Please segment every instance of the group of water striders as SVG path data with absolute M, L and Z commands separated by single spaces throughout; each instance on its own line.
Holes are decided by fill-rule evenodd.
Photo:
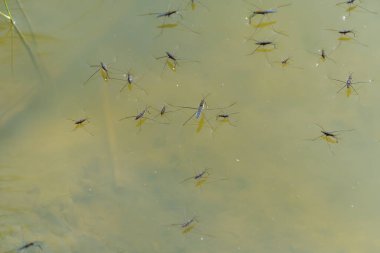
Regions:
M 228 112 L 228 109 L 236 104 L 235 102 L 225 106 L 213 107 L 209 107 L 206 100 L 211 94 L 210 93 L 201 97 L 200 101 L 192 106 L 165 104 L 160 108 L 155 108 L 152 106 L 146 105 L 144 109 L 138 112 L 134 115 L 121 116 L 119 121 L 130 119 L 136 122 L 136 126 L 140 132 L 146 121 L 151 121 L 158 124 L 169 124 L 170 122 L 168 115 L 177 112 L 184 110 L 192 111 L 191 115 L 182 123 L 183 127 L 193 120 L 196 122 L 196 132 L 200 132 L 206 124 L 212 130 L 216 129 L 215 124 L 222 125 L 226 124 L 236 128 L 234 116 L 239 113 L 235 111 Z M 95 70 L 82 84 L 86 87 L 96 76 L 100 77 L 105 82 L 122 84 L 120 88 L 120 92 L 131 92 L 135 89 L 142 91 L 147 95 L 148 93 L 143 86 L 138 83 L 138 79 L 131 70 L 124 73 L 101 61 L 99 64 L 90 65 L 89 67 Z M 198 0 L 190 0 L 182 10 L 171 10 L 164 12 L 143 14 L 140 16 L 153 15 L 164 21 L 157 27 L 160 31 L 158 37 L 162 35 L 165 29 L 181 27 L 190 32 L 197 33 L 181 21 L 177 20 L 173 23 L 166 21 L 176 15 L 182 18 L 182 12 L 187 11 L 195 11 L 198 7 L 208 9 L 208 7 Z M 9 23 L 9 29 L 12 37 L 14 31 L 28 54 L 36 70 L 40 73 L 38 59 L 24 34 L 16 24 L 8 4 L 7 0 L 3 0 L 6 12 L 0 11 L 0 16 L 6 19 Z M 191 182 L 196 187 L 201 187 L 209 183 L 225 180 L 226 178 L 213 177 L 211 168 L 203 168 L 179 182 L 182 184 Z M 170 226 L 178 227 L 183 235 L 191 231 L 206 236 L 212 236 L 200 231 L 196 226 L 199 221 L 198 217 L 194 216 L 179 223 L 171 224 Z M 179 62 L 187 59 L 182 59 L 178 57 L 172 52 L 166 51 L 162 56 L 156 57 L 157 61 L 164 60 L 163 72 L 167 67 L 170 71 L 176 72 Z M 36 251 L 44 252 L 44 243 L 41 241 L 29 241 L 5 253 Z M 72 130 L 82 129 L 92 136 L 95 136 L 86 128 L 90 121 L 89 117 L 84 117 L 76 119 L 69 119 L 74 126 Z M 13 75 L 13 58 L 14 54 L 13 37 L 11 42 L 11 66 Z M 212 121 L 206 114 L 206 112 L 215 112 Z M 15 3 L 19 4 L 17 0 Z
M 233 111 L 227 112 L 229 108 L 234 106 L 237 102 L 233 102 L 225 106 L 213 107 L 209 107 L 206 100 L 211 94 L 209 93 L 201 97 L 198 103 L 193 106 L 176 105 L 168 103 L 159 108 L 155 108 L 148 105 L 145 108 L 134 115 L 128 115 L 119 119 L 119 121 L 130 119 L 136 122 L 136 127 L 141 131 L 143 125 L 146 121 L 150 121 L 160 124 L 169 124 L 170 120 L 167 116 L 170 113 L 174 113 L 183 110 L 189 110 L 193 111 L 189 117 L 182 123 L 183 127 L 193 120 L 196 126 L 196 132 L 199 133 L 203 128 L 205 124 L 213 131 L 217 129 L 206 114 L 206 111 L 215 111 L 214 120 L 218 125 L 226 124 L 235 128 L 237 120 L 233 117 L 240 112 Z M 199 34 L 179 20 L 169 20 L 175 16 L 179 16 L 182 20 L 183 16 L 181 12 L 189 10 L 194 11 L 199 7 L 203 8 L 209 11 L 208 7 L 198 0 L 186 1 L 186 6 L 182 9 L 170 9 L 166 11 L 142 14 L 141 16 L 153 15 L 162 20 L 161 24 L 156 27 L 161 31 L 157 36 L 161 36 L 165 29 L 181 27 L 188 31 Z M 122 82 L 120 93 L 126 88 L 130 93 L 134 88 L 142 91 L 147 95 L 148 93 L 141 85 L 137 83 L 134 74 L 130 71 L 124 73 L 113 70 L 101 61 L 99 65 L 91 65 L 95 70 L 91 75 L 84 83 L 88 83 L 96 74 L 100 74 L 104 81 L 109 81 Z M 211 172 L 213 168 L 204 168 L 179 182 L 184 183 L 191 182 L 195 187 L 200 188 L 207 184 L 221 181 L 228 179 L 223 177 L 214 177 Z M 213 237 L 213 235 L 208 234 L 198 228 L 199 219 L 198 216 L 185 217 L 184 222 L 169 224 L 180 229 L 181 234 L 185 235 L 191 232 L 201 235 L 202 241 L 204 237 Z M 164 60 L 162 73 L 166 68 L 175 73 L 179 65 L 179 61 L 192 61 L 190 60 L 177 57 L 173 52 L 165 51 L 162 56 L 155 57 L 156 61 Z M 84 126 L 88 123 L 88 119 L 80 119 L 74 123 L 76 128 Z M 156 112 L 152 116 L 152 111 Z M 115 71 L 119 73 L 111 73 Z
M 236 102 L 232 102 L 228 105 L 213 107 L 209 107 L 206 100 L 211 94 L 206 94 L 192 106 L 165 103 L 160 109 L 147 105 L 134 115 L 120 116 L 119 121 L 132 120 L 136 122 L 136 126 L 140 132 L 143 125 L 148 121 L 159 124 L 170 124 L 168 115 L 185 110 L 191 111 L 190 116 L 181 124 L 185 126 L 194 120 L 196 127 L 196 132 L 200 132 L 206 123 L 211 130 L 216 130 L 215 124 L 222 124 L 226 123 L 230 126 L 236 127 L 236 120 L 234 116 L 240 112 L 229 109 L 235 106 Z M 252 32 L 248 37 L 248 41 L 254 41 L 255 48 L 246 55 L 253 56 L 262 52 L 270 65 L 268 54 L 278 48 L 276 42 L 271 40 L 258 40 L 254 38 L 261 29 L 269 29 L 280 36 L 288 36 L 283 32 L 275 29 L 276 21 L 271 18 L 282 8 L 291 7 L 292 3 L 287 3 L 267 9 L 250 2 L 246 1 L 253 7 L 247 17 L 247 23 L 254 28 Z M 162 36 L 168 29 L 181 29 L 199 35 L 199 33 L 183 22 L 183 13 L 196 10 L 202 8 L 208 11 L 212 11 L 202 0 L 188 0 L 184 8 L 141 14 L 141 16 L 154 16 L 161 22 L 157 27 L 160 33 L 156 36 Z M 104 62 L 89 67 L 96 69 L 82 84 L 86 85 L 98 75 L 106 82 L 112 82 L 121 84 L 120 92 L 131 92 L 134 88 L 148 94 L 143 85 L 137 82 L 135 74 L 131 71 L 124 72 L 114 69 Z M 337 33 L 337 46 L 329 53 L 323 47 L 318 51 L 319 64 L 329 61 L 336 62 L 330 56 L 332 52 L 338 49 L 342 43 L 352 42 L 364 47 L 368 46 L 358 40 L 356 31 L 349 29 L 326 29 Z M 328 78 L 342 86 L 335 93 L 345 92 L 345 96 L 349 97 L 353 94 L 359 95 L 354 85 L 361 84 L 367 84 L 371 81 L 354 81 L 353 73 L 349 72 L 345 80 L 334 78 Z M 181 183 L 192 181 L 196 187 L 200 187 L 207 183 L 223 180 L 226 178 L 212 178 L 210 168 L 206 168 L 185 179 Z M 157 61 L 164 60 L 163 71 L 167 69 L 175 73 L 181 60 L 186 60 L 169 51 L 165 51 L 161 56 L 156 57 Z M 339 143 L 339 132 L 352 131 L 352 129 L 340 130 L 325 130 L 322 126 L 318 125 L 321 129 L 321 134 L 310 140 L 323 140 L 329 145 Z M 342 7 L 350 15 L 359 10 L 376 15 L 375 11 L 369 9 L 357 0 L 348 0 L 336 3 L 337 7 Z M 11 28 L 15 30 L 31 57 L 33 64 L 37 65 L 32 54 L 31 50 L 13 18 L 7 4 L 7 0 L 4 0 L 7 12 L 0 12 L 1 16 L 10 22 Z M 200 221 L 194 216 L 180 223 L 171 224 L 180 228 L 182 235 L 196 230 L 196 224 Z M 92 135 L 85 126 L 90 123 L 89 118 L 73 119 L 74 129 L 82 128 Z M 42 242 L 34 241 L 23 245 L 13 251 L 20 252 L 32 247 L 42 249 Z M 282 68 L 292 67 L 291 58 L 287 57 L 278 62 Z M 214 112 L 213 118 L 208 116 L 209 112 Z M 211 236 L 204 233 L 200 234 Z
M 147 106 L 135 115 L 125 116 L 119 120 L 132 119 L 138 122 L 136 126 L 141 130 L 141 126 L 148 120 L 163 124 L 168 124 L 166 115 L 169 113 L 176 112 L 182 109 L 188 109 L 194 111 L 188 119 L 182 124 L 185 125 L 194 118 L 197 122 L 197 133 L 201 130 L 206 122 L 211 129 L 214 130 L 213 125 L 205 115 L 205 111 L 211 110 L 220 110 L 215 116 L 217 121 L 227 123 L 231 126 L 235 126 L 231 118 L 236 112 L 225 113 L 223 110 L 230 108 L 237 103 L 232 103 L 226 106 L 212 108 L 207 106 L 206 99 L 209 94 L 201 98 L 200 102 L 194 106 L 188 106 L 168 104 L 163 105 L 162 108 L 155 108 Z M 287 36 L 287 34 L 275 28 L 276 21 L 270 17 L 274 15 L 282 8 L 291 6 L 292 4 L 288 3 L 265 9 L 247 0 L 243 0 L 253 8 L 246 17 L 248 24 L 254 28 L 247 40 L 253 41 L 256 46 L 252 52 L 246 54 L 250 56 L 259 53 L 264 53 L 268 63 L 272 65 L 268 58 L 268 54 L 277 48 L 276 42 L 272 40 L 257 40 L 253 38 L 259 30 L 268 28 L 275 33 L 282 36 Z M 165 30 L 176 28 L 180 28 L 194 33 L 199 34 L 187 25 L 183 24 L 183 13 L 189 7 L 193 11 L 200 7 L 210 10 L 204 3 L 198 0 L 186 1 L 186 7 L 179 9 L 169 9 L 165 11 L 141 14 L 141 16 L 151 15 L 162 21 L 157 27 L 160 31 L 157 36 L 161 36 Z M 110 74 L 111 70 L 105 63 L 102 62 L 98 65 L 91 65 L 97 69 L 85 82 L 89 82 L 94 75 L 99 73 L 105 81 L 112 80 L 124 82 L 120 92 L 126 88 L 130 91 L 135 87 L 141 90 L 147 94 L 146 90 L 136 83 L 135 78 L 132 72 L 120 73 L 123 77 L 115 77 Z M 330 57 L 331 53 L 339 48 L 342 43 L 352 42 L 362 46 L 367 47 L 367 45 L 358 40 L 356 33 L 353 29 L 325 29 L 337 33 L 337 46 L 328 53 L 323 47 L 316 53 L 312 53 L 318 55 L 320 61 L 316 65 L 329 61 L 336 63 L 334 59 Z M 372 81 L 353 81 L 353 74 L 351 71 L 345 80 L 338 79 L 329 77 L 329 79 L 336 82 L 341 85 L 336 93 L 338 94 L 344 90 L 349 98 L 352 94 L 359 95 L 354 85 L 361 84 L 367 84 Z M 354 12 L 360 10 L 372 14 L 378 13 L 364 6 L 357 0 L 347 0 L 336 3 L 336 6 L 343 7 L 349 17 Z M 167 51 L 161 56 L 155 58 L 158 60 L 165 59 L 163 70 L 167 68 L 174 72 L 176 71 L 180 60 L 186 60 L 177 57 L 174 53 Z M 323 138 L 327 143 L 338 143 L 338 132 L 347 130 L 330 131 L 324 130 L 320 125 L 322 135 L 315 139 Z M 279 63 L 283 68 L 290 67 L 301 69 L 301 67 L 293 66 L 291 57 L 287 57 L 274 63 Z M 81 127 L 88 123 L 88 119 L 80 119 L 75 122 L 75 128 Z M 157 111 L 155 116 L 147 116 L 151 113 L 150 109 Z M 158 119 L 166 118 L 166 120 L 163 121 Z
M 215 124 L 206 115 L 206 111 L 211 111 L 215 112 L 213 118 L 217 125 L 226 124 L 235 127 L 237 121 L 233 116 L 239 113 L 235 111 L 230 112 L 226 111 L 237 103 L 233 102 L 225 106 L 209 107 L 206 100 L 211 94 L 210 93 L 201 97 L 198 103 L 191 106 L 169 104 L 164 102 L 162 108 L 157 108 L 147 105 L 141 110 L 134 115 L 129 115 L 121 118 L 118 120 L 133 119 L 136 123 L 136 127 L 141 131 L 143 125 L 147 121 L 151 121 L 160 124 L 169 124 L 169 119 L 167 115 L 173 113 L 183 110 L 191 110 L 194 112 L 181 124 L 185 126 L 194 119 L 196 127 L 196 132 L 200 132 L 206 124 L 213 132 L 216 129 Z M 177 28 L 197 34 L 200 34 L 195 31 L 189 26 L 182 21 L 183 17 L 182 13 L 189 10 L 194 11 L 199 7 L 209 11 L 209 8 L 199 0 L 185 1 L 185 6 L 181 9 L 170 9 L 166 11 L 141 14 L 140 16 L 154 16 L 162 22 L 157 27 L 160 33 L 156 36 L 162 36 L 165 30 Z M 138 77 L 130 70 L 125 73 L 116 69 L 101 61 L 99 64 L 89 66 L 96 69 L 84 83 L 85 84 L 91 81 L 93 77 L 99 74 L 104 81 L 109 82 L 117 82 L 122 84 L 120 92 L 127 90 L 131 92 L 134 88 L 144 92 L 147 96 L 148 92 L 138 82 Z M 161 56 L 155 57 L 156 61 L 164 60 L 162 72 L 168 69 L 175 73 L 180 64 L 180 61 L 188 61 L 197 62 L 199 61 L 180 58 L 173 52 L 165 51 Z M 77 120 L 72 120 L 75 125 L 75 129 L 83 127 L 89 123 L 88 118 L 82 118 Z
M 286 33 L 276 30 L 274 26 L 277 23 L 269 17 L 278 12 L 280 8 L 287 7 L 292 4 L 285 4 L 277 6 L 273 8 L 263 9 L 254 4 L 251 3 L 255 8 L 247 18 L 249 24 L 255 28 L 253 33 L 249 36 L 248 40 L 254 40 L 256 46 L 253 51 L 247 55 L 252 55 L 259 52 L 264 53 L 268 63 L 272 66 L 272 62 L 270 62 L 267 54 L 277 48 L 276 43 L 271 40 L 256 40 L 252 38 L 260 28 L 261 29 L 268 27 L 274 32 L 282 36 L 287 36 Z M 319 56 L 319 63 L 316 64 L 317 68 L 321 64 L 327 61 L 330 61 L 336 64 L 336 61 L 330 57 L 331 53 L 338 49 L 342 43 L 352 42 L 364 47 L 368 47 L 366 44 L 357 39 L 357 33 L 352 29 L 327 29 L 327 31 L 331 31 L 337 33 L 337 39 L 338 43 L 328 54 L 325 48 L 318 49 L 318 52 L 311 52 Z M 340 87 L 336 93 L 338 94 L 344 90 L 346 97 L 350 97 L 352 94 L 359 95 L 355 86 L 358 84 L 368 84 L 372 82 L 372 80 L 364 81 L 353 81 L 353 73 L 349 72 L 348 77 L 344 80 L 328 77 L 331 80 L 336 82 Z M 336 3 L 336 6 L 343 8 L 347 14 L 347 16 L 343 16 L 343 20 L 345 20 L 355 12 L 361 11 L 367 13 L 377 15 L 377 12 L 369 9 L 358 0 L 346 0 Z M 330 144 L 337 144 L 339 141 L 339 133 L 349 131 L 353 131 L 353 129 L 336 130 L 326 130 L 320 125 L 316 123 L 316 125 L 321 129 L 321 135 L 309 140 L 324 140 L 332 153 Z M 282 68 L 290 67 L 291 59 L 292 58 L 288 57 L 274 63 L 279 63 Z M 304 69 L 301 67 L 291 65 L 293 68 Z M 254 23 L 256 18 L 258 23 Z
M 206 96 L 202 97 L 198 104 L 193 106 L 185 106 L 181 105 L 165 104 L 160 108 L 155 108 L 148 105 L 141 111 L 134 115 L 129 115 L 121 118 L 118 120 L 132 119 L 137 122 L 136 126 L 141 130 L 143 124 L 148 120 L 160 124 L 169 124 L 168 114 L 180 111 L 182 109 L 186 109 L 195 111 L 181 124 L 184 126 L 194 118 L 197 122 L 196 132 L 200 132 L 206 122 L 210 129 L 214 130 L 215 128 L 206 115 L 204 111 L 218 111 L 215 115 L 215 120 L 221 124 L 226 123 L 234 127 L 234 120 L 231 119 L 232 115 L 239 113 L 237 112 L 231 112 L 227 113 L 223 111 L 237 104 L 234 102 L 226 106 L 209 108 L 205 99 L 211 94 L 207 94 Z M 116 77 L 111 74 L 111 70 L 105 63 L 101 62 L 99 65 L 91 65 L 91 67 L 96 68 L 95 72 L 83 83 L 85 84 L 90 81 L 92 77 L 99 73 L 104 81 L 121 81 L 123 84 L 120 90 L 121 93 L 126 88 L 130 91 L 135 88 L 141 90 L 146 94 L 148 94 L 143 87 L 142 87 L 136 82 L 133 74 L 129 71 L 126 73 L 120 73 L 123 77 Z M 161 59 L 165 58 L 164 68 L 167 67 L 175 72 L 179 59 L 169 52 L 165 52 L 164 56 L 157 57 L 156 59 Z M 83 127 L 90 122 L 87 118 L 82 118 L 77 120 L 71 120 L 75 123 L 75 128 Z M 155 115 L 150 116 L 152 110 L 156 111 Z

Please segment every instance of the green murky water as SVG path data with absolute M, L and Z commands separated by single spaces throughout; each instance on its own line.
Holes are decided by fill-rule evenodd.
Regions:
M 126 0 L 40 1 L 9 1 L 8 5 L 20 34 L 2 15 L 0 48 L 2 60 L 1 76 L 0 161 L 0 252 L 9 252 L 236 252 L 379 252 L 379 190 L 380 175 L 378 171 L 380 140 L 378 69 L 377 59 L 380 55 L 377 27 L 380 16 L 369 11 L 380 11 L 380 2 L 373 0 L 358 2 L 359 6 L 337 5 L 335 1 L 251 1 L 256 7 L 244 1 L 203 0 L 193 8 L 185 1 Z M 103 81 L 100 72 L 84 84 L 101 62 L 111 66 L 109 76 L 120 78 L 129 71 L 137 84 L 120 92 L 125 82 L 114 80 Z M 194 118 L 182 125 L 196 110 L 170 106 L 166 117 L 157 116 L 163 104 L 196 107 L 205 96 L 208 108 L 203 111 L 203 121 Z M 252 10 L 273 8 L 290 3 L 263 19 L 257 14 L 249 26 L 247 18 Z M 175 71 L 170 70 L 165 59 L 155 60 L 167 51 L 179 58 Z M 165 19 L 143 14 L 173 10 L 181 12 Z M 345 84 L 334 79 L 346 81 L 351 72 L 354 82 L 364 82 L 338 92 Z M 131 118 L 120 121 L 122 117 L 135 116 L 147 107 L 144 122 Z M 354 29 L 345 38 L 328 29 Z M 216 114 L 230 114 L 229 121 L 216 120 Z M 257 41 L 271 41 L 274 45 L 256 47 Z M 319 124 L 333 135 L 324 139 Z M 41 246 L 21 248 L 29 242 L 40 242 Z M 322 48 L 328 55 L 324 62 L 318 54 Z M 75 126 L 74 121 L 86 119 L 85 123 Z M 6 7 L 2 2 L 0 10 L 7 15 Z M 279 63 L 290 56 L 289 65 Z

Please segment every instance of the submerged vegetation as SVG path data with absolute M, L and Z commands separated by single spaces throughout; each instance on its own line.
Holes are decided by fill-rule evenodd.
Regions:
M 30 43 L 25 35 L 23 31 L 21 31 L 17 24 L 15 19 L 12 14 L 8 5 L 7 0 L 2 0 L 5 8 L 5 12 L 0 10 L 0 15 L 3 19 L 3 23 L 5 24 L 4 30 L 5 28 L 6 32 L 0 40 L 10 40 L 10 65 L 12 73 L 14 75 L 15 53 L 15 39 L 18 39 L 27 53 L 32 63 L 35 70 L 42 80 L 43 74 L 40 68 L 40 64 L 36 55 Z M 36 38 L 33 32 L 31 31 L 31 35 L 31 41 L 35 43 Z M 19 6 L 18 0 L 13 1 Z M 26 20 L 27 24 L 31 30 L 28 20 Z

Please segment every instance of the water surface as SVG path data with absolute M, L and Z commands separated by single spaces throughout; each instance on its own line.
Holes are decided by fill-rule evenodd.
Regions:
M 257 30 L 248 24 L 247 17 L 255 7 L 244 1 L 203 0 L 193 11 L 185 1 L 110 1 L 56 1 L 22 2 L 21 8 L 15 1 L 9 1 L 10 9 L 33 54 L 36 65 L 17 34 L 6 33 L 10 26 L 6 20 L 2 21 L 1 49 L 2 61 L 0 186 L 1 204 L 0 251 L 16 250 L 30 241 L 43 241 L 43 252 L 359 252 L 378 252 L 379 248 L 378 160 L 379 140 L 377 64 L 379 37 L 376 31 L 380 16 L 357 8 L 349 14 L 333 1 L 251 1 L 263 9 L 291 3 L 270 17 L 278 34 L 268 26 Z M 165 120 L 147 120 L 140 128 L 133 119 L 118 121 L 122 117 L 139 114 L 147 105 L 159 109 L 166 104 L 196 107 L 205 95 L 209 109 L 237 104 L 224 110 L 205 110 L 207 121 L 197 133 L 198 122 L 194 119 L 182 126 L 194 110 L 183 109 L 169 114 Z M 147 93 L 137 88 L 121 90 L 123 83 L 115 80 L 104 81 L 98 73 L 87 84 L 83 84 L 95 70 L 89 65 L 98 65 L 101 61 L 111 66 L 111 76 L 130 71 L 136 76 L 136 81 Z M 172 9 L 181 9 L 181 16 L 172 18 L 180 24 L 177 28 L 157 29 L 163 23 L 157 17 L 142 14 Z M 343 84 L 330 79 L 346 80 L 351 72 L 355 81 L 370 82 L 354 86 L 358 94 L 337 93 Z M 182 59 L 174 72 L 154 57 L 164 56 L 166 50 Z M 337 144 L 328 143 L 317 137 L 322 134 L 318 124 L 327 130 L 353 130 L 339 133 Z M 248 56 L 256 47 L 255 42 L 246 38 L 274 41 L 276 48 Z M 338 46 L 338 34 L 326 29 L 355 29 L 355 38 Z M 210 168 L 207 182 L 198 188 L 191 180 L 181 183 L 185 179 L 205 169 Z M 195 216 L 198 221 L 193 229 L 185 234 L 179 225 Z M 358 4 L 373 11 L 380 11 L 380 4 L 374 0 L 368 0 Z M 233 113 L 230 124 L 215 121 L 217 113 Z M 74 120 L 89 118 L 86 127 L 75 129 Z M 316 53 L 324 48 L 331 59 L 322 62 Z M 284 68 L 278 62 L 291 56 L 291 64 Z M 151 108 L 148 118 L 153 118 L 158 112 Z M 31 247 L 22 251 L 39 252 L 39 248 Z M 260 22 L 260 17 L 254 17 L 253 23 Z

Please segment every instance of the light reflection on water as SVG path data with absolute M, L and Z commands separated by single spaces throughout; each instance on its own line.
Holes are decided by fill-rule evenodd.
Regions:
M 0 214 L 0 252 L 40 252 L 36 247 L 17 250 L 28 242 L 42 241 L 44 252 L 287 252 L 378 252 L 379 244 L 377 189 L 378 185 L 377 154 L 379 138 L 377 112 L 377 75 L 378 37 L 375 31 L 379 16 L 358 8 L 349 13 L 331 1 L 253 1 L 256 5 L 268 8 L 287 4 L 260 25 L 260 16 L 252 19 L 257 28 L 249 25 L 246 18 L 253 7 L 245 1 L 229 1 L 203 0 L 193 9 L 183 1 L 98 1 L 64 1 L 22 2 L 23 15 L 15 1 L 8 2 L 19 29 L 26 34 L 37 34 L 35 44 L 25 35 L 42 75 L 38 74 L 29 54 L 16 35 L 13 40 L 4 32 L 0 47 L 3 56 L 1 104 L 1 125 Z M 104 81 L 99 73 L 84 84 L 100 61 L 110 66 L 110 76 L 121 78 L 129 71 L 134 75 L 137 86 L 120 91 L 124 84 L 117 80 Z M 175 27 L 162 29 L 167 23 L 148 13 L 165 11 L 171 8 L 186 8 L 174 19 Z M 351 72 L 354 81 L 371 82 L 353 85 L 357 93 L 338 92 L 343 84 L 330 79 L 346 80 Z M 338 133 L 338 143 L 326 143 L 318 124 L 328 131 L 351 130 Z M 345 42 L 329 29 L 355 29 L 355 38 Z M 208 107 L 201 118 L 187 121 L 195 112 L 200 102 L 205 96 Z M 251 39 L 273 41 L 276 46 L 255 50 L 257 44 Z M 380 4 L 373 0 L 358 3 L 369 10 L 380 10 Z M 154 59 L 171 51 L 178 59 L 177 63 Z M 122 117 L 135 116 L 148 108 L 143 122 L 130 118 L 120 121 Z M 171 111 L 164 120 L 157 114 L 165 103 Z M 317 52 L 324 48 L 331 60 L 322 61 Z M 231 113 L 229 122 L 217 119 L 217 115 Z M 206 168 L 210 168 L 201 181 L 191 177 L 198 175 Z M 87 119 L 85 126 L 75 127 L 74 122 L 81 119 Z M 288 57 L 292 60 L 286 67 L 280 62 Z M 192 227 L 182 225 L 194 218 Z M 13 54 L 13 74 L 10 66 Z

